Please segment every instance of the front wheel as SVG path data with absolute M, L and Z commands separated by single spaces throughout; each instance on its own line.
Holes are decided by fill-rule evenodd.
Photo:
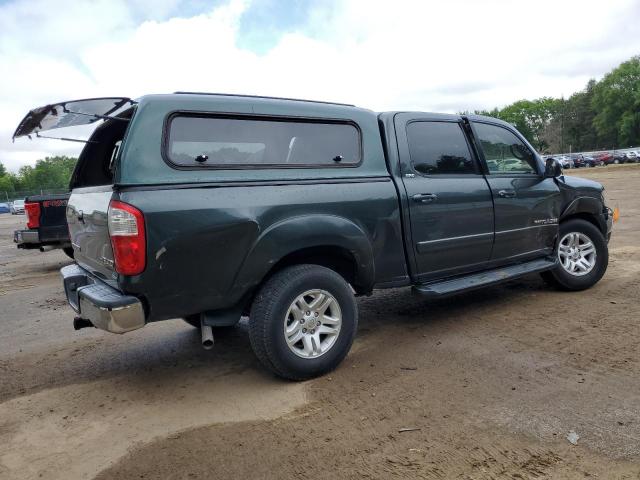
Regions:
M 249 322 L 249 332 L 252 348 L 262 364 L 278 376 L 293 380 L 302 380 L 322 375 L 336 368 L 345 357 L 350 349 L 356 333 L 358 316 L 356 302 L 350 286 L 337 272 L 318 265 L 296 265 L 282 270 L 270 278 L 260 290 L 252 305 Z
M 606 271 L 608 264 L 608 248 L 605 238 L 598 228 L 586 220 L 578 219 L 574 219 L 561 223 L 559 230 L 560 239 L 557 250 L 558 265 L 552 270 L 542 273 L 543 277 L 547 282 L 564 290 L 577 291 L 589 288 L 598 282 Z

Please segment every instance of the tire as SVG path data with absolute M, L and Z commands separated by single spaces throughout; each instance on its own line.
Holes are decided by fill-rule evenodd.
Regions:
M 357 329 L 358 316 L 357 305 L 350 286 L 337 272 L 318 265 L 297 265 L 283 269 L 266 281 L 254 300 L 249 317 L 249 334 L 252 347 L 260 362 L 277 376 L 296 381 L 317 377 L 335 369 L 347 355 L 353 342 Z M 316 328 L 330 333 L 313 332 Z
M 62 249 L 64 250 L 63 251 L 69 258 L 74 259 L 74 251 L 72 247 L 66 247 Z
M 600 280 L 606 271 L 608 264 L 608 248 L 606 240 L 598 228 L 586 220 L 578 219 L 571 219 L 560 224 L 559 233 L 559 243 L 556 254 L 560 263 L 554 269 L 541 274 L 544 280 L 560 289 L 568 291 L 578 291 L 590 288 Z M 563 259 L 569 258 L 569 254 L 560 252 L 567 249 L 562 246 L 571 245 L 571 237 L 572 233 L 580 237 L 578 245 L 581 257 L 588 263 L 594 264 L 590 270 L 580 271 L 576 268 L 575 272 L 571 274 L 563 264 Z M 588 255 L 581 256 L 589 250 L 584 239 L 590 241 L 595 253 L 595 257 Z M 574 267 L 581 261 L 574 262 Z

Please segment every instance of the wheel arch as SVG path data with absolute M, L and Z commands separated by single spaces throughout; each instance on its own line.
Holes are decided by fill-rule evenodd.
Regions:
M 234 288 L 247 291 L 263 283 L 276 272 L 288 266 L 305 263 L 324 266 L 337 272 L 360 293 L 370 292 L 375 282 L 375 269 L 371 242 L 362 228 L 346 218 L 332 215 L 305 215 L 284 220 L 269 227 L 257 238 L 245 259 L 234 282 Z
M 572 201 L 564 210 L 560 216 L 559 220 L 560 224 L 572 219 L 582 219 L 592 224 L 604 235 L 606 235 L 606 224 L 602 220 L 603 205 L 601 201 L 592 197 L 579 197 Z

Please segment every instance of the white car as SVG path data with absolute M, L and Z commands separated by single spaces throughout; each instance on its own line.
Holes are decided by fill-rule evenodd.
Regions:
M 25 204 L 24 200 L 14 200 L 10 205 L 10 211 L 12 215 L 23 214 L 25 213 L 24 202 Z
M 559 161 L 563 168 L 574 168 L 575 165 L 572 159 L 567 155 L 559 155 L 561 156 L 553 157 L 558 161 Z

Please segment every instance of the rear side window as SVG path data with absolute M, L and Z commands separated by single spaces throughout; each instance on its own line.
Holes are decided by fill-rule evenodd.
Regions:
M 361 155 L 359 130 L 351 123 L 328 123 L 282 119 L 244 119 L 179 115 L 170 119 L 166 150 L 169 161 L 177 166 L 197 167 L 240 168 L 244 166 L 285 167 L 326 166 L 354 166 L 360 162 Z
M 460 125 L 454 122 L 435 122 L 419 121 L 407 124 L 407 135 L 411 161 L 415 170 L 424 175 L 450 174 L 475 174 L 475 169 L 467 141 Z
M 537 174 L 535 156 L 527 146 L 514 134 L 505 128 L 499 126 L 481 123 L 475 123 L 474 125 L 477 136 L 482 148 L 487 165 L 490 174 L 495 175 L 526 174 Z

